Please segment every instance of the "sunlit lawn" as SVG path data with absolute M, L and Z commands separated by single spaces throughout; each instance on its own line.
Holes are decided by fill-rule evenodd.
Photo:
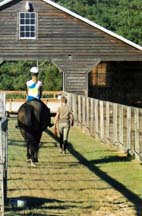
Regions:
M 68 152 L 65 156 L 59 153 L 59 148 L 55 139 L 45 132 L 43 133 L 39 155 L 39 163 L 35 168 L 31 168 L 29 164 L 26 163 L 26 147 L 18 129 L 15 129 L 15 119 L 9 119 L 8 153 L 9 157 L 8 161 L 9 165 L 8 174 L 8 199 L 16 198 L 17 199 L 26 199 L 27 205 L 22 209 L 12 208 L 9 204 L 4 215 L 28 215 L 41 216 L 45 215 L 56 216 L 69 216 L 120 216 L 125 214 L 130 216 L 141 215 L 139 202 L 142 191 L 142 166 L 136 161 L 129 161 L 123 153 L 118 152 L 112 147 L 108 145 L 100 143 L 93 138 L 74 127 L 71 130 L 69 138 L 70 143 Z M 51 129 L 50 131 L 51 135 L 53 135 Z

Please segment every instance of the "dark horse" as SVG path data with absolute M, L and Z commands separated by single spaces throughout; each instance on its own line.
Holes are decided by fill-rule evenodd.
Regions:
M 42 133 L 46 128 L 46 127 L 50 125 L 50 110 L 42 101 L 34 99 L 35 100 L 28 101 L 23 104 L 19 109 L 18 112 L 18 116 L 17 118 L 18 122 L 18 126 L 22 135 L 24 138 L 27 145 L 27 161 L 31 161 L 31 165 L 35 165 L 35 162 L 38 162 L 38 156 L 40 140 L 42 135 Z

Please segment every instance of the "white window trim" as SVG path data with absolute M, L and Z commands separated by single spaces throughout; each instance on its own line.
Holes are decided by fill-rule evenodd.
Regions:
M 38 28 L 38 13 L 36 12 L 19 12 L 18 16 L 18 20 L 19 34 L 18 35 L 20 40 L 34 40 L 38 38 L 37 30 Z M 33 37 L 21 37 L 20 34 L 20 26 L 21 28 L 20 19 L 20 14 L 22 13 L 26 14 L 24 13 L 34 13 L 35 15 L 35 36 Z

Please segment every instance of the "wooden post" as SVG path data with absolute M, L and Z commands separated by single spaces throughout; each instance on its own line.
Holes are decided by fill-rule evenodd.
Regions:
M 123 139 L 124 133 L 124 125 L 123 120 L 124 122 L 123 115 L 123 105 L 119 105 L 119 129 L 118 127 L 119 132 L 118 130 L 119 134 L 118 132 L 119 138 L 119 148 L 123 149 L 121 148 L 123 147 L 124 149 L 124 137 Z
M 91 135 L 94 135 L 94 100 L 92 97 L 90 100 L 90 110 L 91 108 L 90 113 L 90 131 Z
M 131 150 L 131 107 L 127 107 L 127 150 Z
M 82 117 L 81 106 L 81 96 L 79 94 L 77 98 L 78 100 L 78 119 L 77 123 L 78 121 L 78 126 L 81 126 L 82 121 Z
M 90 105 L 89 107 L 90 103 L 90 98 L 86 98 L 86 124 L 87 132 L 90 133 Z
M 104 107 L 103 109 L 104 104 L 103 101 L 100 101 L 100 137 L 102 142 L 104 142 Z
M 75 124 L 76 126 L 77 124 L 77 118 L 78 120 L 77 115 L 77 103 L 76 96 L 74 93 L 72 96 L 72 108 L 74 116 Z
M 135 132 L 135 143 L 134 141 L 135 145 L 131 147 L 134 148 L 135 154 L 136 152 L 135 156 L 137 159 L 141 159 L 137 156 L 140 154 L 140 140 L 139 139 L 140 135 L 140 131 L 138 130 L 140 130 L 139 121 L 139 109 L 138 108 L 134 108 L 134 118 Z
M 82 101 L 82 109 L 83 117 L 82 115 L 83 125 L 83 130 L 85 133 L 86 129 L 86 98 L 87 97 L 83 96 Z
M 111 103 L 107 102 L 106 103 L 106 142 L 110 142 L 110 117 L 109 104 Z
M 7 196 L 7 118 L 4 118 L 0 123 L 0 205 L 1 215 L 4 216 L 4 206 Z
M 117 131 L 118 130 L 117 123 L 117 104 L 114 103 L 113 106 L 113 144 L 116 145 L 118 144 L 118 140 Z
M 98 118 L 98 101 L 99 100 L 95 99 L 95 135 L 98 139 L 99 135 L 99 131 Z
M 0 123 L 0 214 L 3 216 L 4 216 L 4 171 L 3 156 L 3 147 L 2 132 L 2 126 Z

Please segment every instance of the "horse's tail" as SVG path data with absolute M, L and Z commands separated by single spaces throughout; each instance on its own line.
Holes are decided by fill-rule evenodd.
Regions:
M 34 109 L 34 113 L 36 117 L 38 122 L 39 122 L 39 124 L 41 131 L 42 131 L 46 129 L 46 127 L 50 125 L 50 117 L 51 119 L 50 113 L 50 109 L 40 100 L 33 100 L 29 102 Z
M 22 105 L 18 112 L 18 124 L 19 128 L 25 129 L 27 131 L 34 131 L 32 130 L 36 131 L 36 128 L 38 131 L 39 127 L 39 123 L 37 121 L 36 117 L 34 113 L 34 108 L 28 104 L 27 105 L 26 103 Z

